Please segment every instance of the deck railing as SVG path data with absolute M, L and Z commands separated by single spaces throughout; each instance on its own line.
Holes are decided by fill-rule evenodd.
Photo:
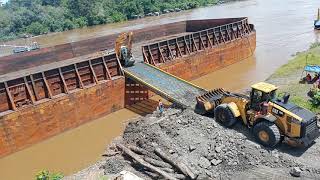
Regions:
M 219 45 L 234 41 L 243 37 L 250 34 L 254 30 L 254 26 L 248 23 L 248 19 L 244 18 L 243 20 L 237 21 L 232 23 L 226 24 L 197 32 L 163 41 L 161 41 L 151 44 L 143 46 L 142 50 L 144 61 L 149 64 L 155 65 L 168 62 L 181 57 L 188 56 L 194 53 L 219 46 Z
M 24 107 L 36 104 L 46 99 L 51 99 L 59 96 L 63 94 L 68 94 L 78 89 L 83 89 L 102 82 L 105 81 L 111 80 L 117 76 L 123 76 L 122 71 L 115 53 L 98 53 L 92 56 L 80 57 L 79 56 L 78 61 L 70 63 L 66 63 L 60 66 L 49 68 L 47 70 L 31 72 L 25 76 L 17 77 L 19 78 L 10 79 L 0 82 L 0 114 L 13 111 L 18 110 Z

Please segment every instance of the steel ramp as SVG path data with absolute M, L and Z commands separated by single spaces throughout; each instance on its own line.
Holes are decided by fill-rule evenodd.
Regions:
M 134 66 L 125 68 L 124 72 L 126 76 L 146 86 L 164 98 L 185 108 L 194 108 L 196 104 L 196 97 L 206 92 L 204 89 L 190 83 L 182 79 L 165 72 L 158 68 L 154 66 L 144 63 L 136 63 Z

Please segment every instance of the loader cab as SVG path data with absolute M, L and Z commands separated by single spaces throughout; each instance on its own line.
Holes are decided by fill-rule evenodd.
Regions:
M 259 82 L 261 83 L 257 83 L 251 86 L 252 89 L 250 95 L 250 103 L 251 109 L 255 110 L 256 111 L 260 111 L 261 109 L 261 104 L 264 102 L 269 102 L 270 100 L 275 98 L 276 94 L 277 87 L 271 84 L 263 82 Z

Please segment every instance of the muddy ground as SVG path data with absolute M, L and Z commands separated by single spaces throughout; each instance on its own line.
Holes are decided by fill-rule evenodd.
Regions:
M 154 153 L 154 149 L 158 147 L 176 162 L 182 162 L 189 167 L 196 175 L 198 179 L 293 179 L 289 172 L 292 167 L 299 167 L 302 171 L 301 179 L 320 179 L 320 144 L 319 139 L 310 147 L 306 149 L 296 148 L 292 148 L 285 144 L 280 144 L 276 147 L 272 149 L 263 147 L 256 143 L 250 131 L 239 121 L 232 129 L 226 128 L 215 122 L 213 118 L 209 116 L 201 116 L 190 110 L 169 109 L 169 107 L 160 118 L 156 113 L 139 118 L 135 121 L 128 124 L 122 137 L 119 137 L 113 144 L 109 146 L 104 158 L 99 164 L 81 172 L 68 179 L 87 179 L 93 177 L 94 171 L 101 176 L 103 174 L 107 177 L 111 178 L 123 170 L 127 170 L 145 179 L 163 179 L 163 177 L 138 164 L 116 147 L 116 144 L 122 144 L 127 147 L 134 146 L 144 149 L 148 152 L 147 157 L 155 159 L 164 162 L 161 158 Z M 185 176 L 181 176 L 181 172 L 168 164 L 166 164 L 168 168 L 162 168 L 163 170 L 176 177 L 183 179 L 189 179 Z M 140 157 L 146 157 L 145 155 L 137 154 Z

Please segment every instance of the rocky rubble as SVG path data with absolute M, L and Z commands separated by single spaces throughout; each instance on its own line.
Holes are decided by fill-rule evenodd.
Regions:
M 240 123 L 236 124 L 233 129 L 228 129 L 215 122 L 212 117 L 201 116 L 190 110 L 167 109 L 161 118 L 157 113 L 148 115 L 128 124 L 123 135 L 122 139 L 115 143 L 120 143 L 127 147 L 134 146 L 143 149 L 146 153 L 148 157 L 160 161 L 164 160 L 154 153 L 155 147 L 159 147 L 173 159 L 178 162 L 182 162 L 188 166 L 197 175 L 197 179 L 234 179 L 233 175 L 237 172 L 243 172 L 260 166 L 264 166 L 272 168 L 284 168 L 289 170 L 293 167 L 302 167 L 306 169 L 307 165 L 297 162 L 290 156 L 275 149 L 268 149 L 261 146 L 255 142 L 248 129 Z M 153 179 L 162 178 L 156 173 L 152 172 L 140 165 L 124 154 L 119 154 L 109 157 L 107 157 L 103 166 L 105 174 L 113 174 L 118 173 L 123 170 L 128 170 L 146 179 Z M 182 173 L 175 168 L 165 168 L 166 171 L 177 175 Z M 114 146 L 109 147 L 109 153 L 119 150 Z

